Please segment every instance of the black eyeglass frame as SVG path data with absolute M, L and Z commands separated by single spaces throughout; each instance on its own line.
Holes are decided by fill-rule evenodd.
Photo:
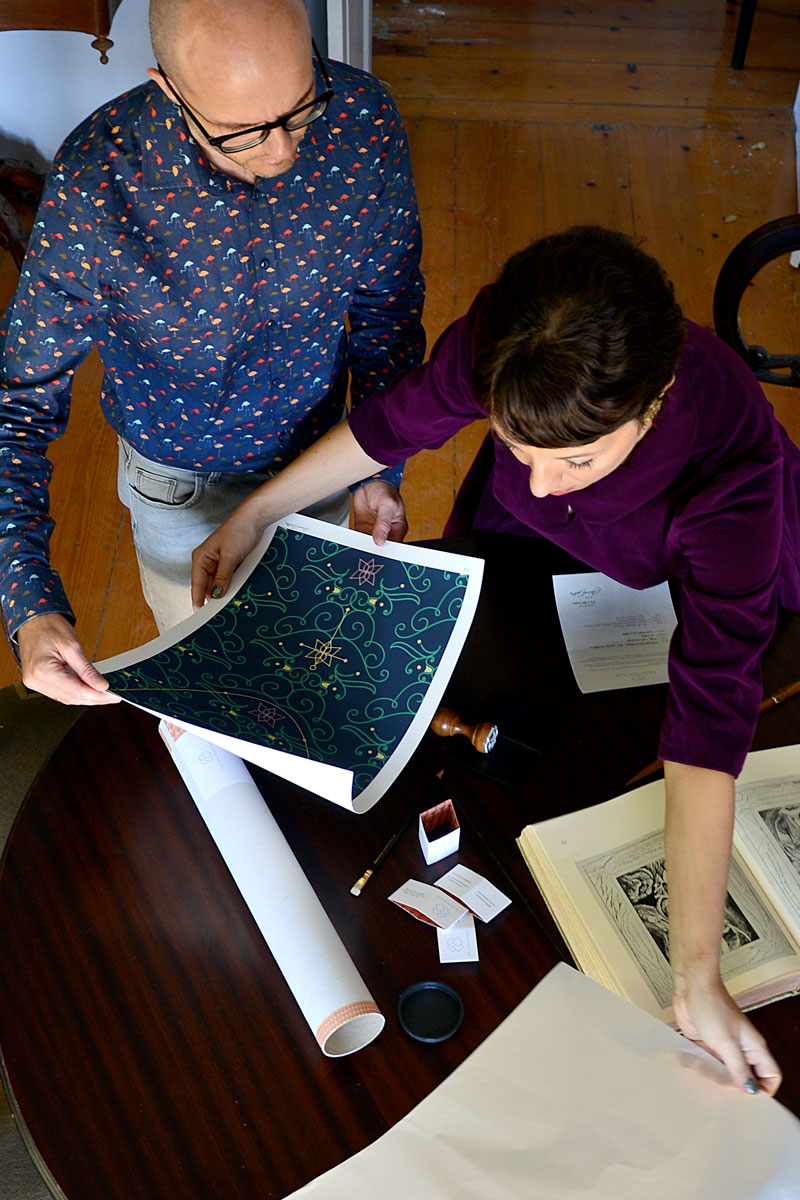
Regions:
M 274 129 L 282 127 L 287 133 L 306 127 L 323 115 L 335 93 L 331 85 L 331 81 L 323 59 L 312 38 L 312 49 L 322 72 L 326 90 L 301 106 L 273 122 L 267 122 L 229 134 L 213 136 L 209 134 L 195 113 L 174 87 L 162 67 L 157 63 L 158 69 L 173 97 L 191 118 L 208 144 L 227 155 L 235 154 L 262 144 Z M 291 125 L 288 123 L 303 113 L 321 105 L 320 111 L 307 119 Z M 247 136 L 252 133 L 259 136 L 231 150 L 226 144 Z

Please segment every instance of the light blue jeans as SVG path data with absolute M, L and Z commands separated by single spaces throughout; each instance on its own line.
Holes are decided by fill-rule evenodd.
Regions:
M 219 472 L 205 473 L 159 464 L 145 458 L 124 440 L 119 438 L 118 496 L 129 511 L 143 592 L 160 632 L 164 632 L 192 613 L 190 584 L 192 551 L 225 520 L 243 499 L 269 478 L 269 474 L 250 472 Z M 306 509 L 306 515 L 344 527 L 349 525 L 350 493 L 344 489 Z

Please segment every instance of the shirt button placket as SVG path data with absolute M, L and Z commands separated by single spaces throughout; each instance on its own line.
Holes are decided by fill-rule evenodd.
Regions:
M 269 203 L 270 187 L 268 181 L 256 181 L 251 208 L 251 228 L 254 246 L 258 247 L 255 257 L 255 263 L 258 274 L 258 302 L 264 329 L 264 355 L 267 364 L 266 377 L 270 390 L 274 390 L 277 365 L 274 360 L 273 349 L 275 320 L 270 310 L 277 304 L 280 295 L 272 219 L 272 210 L 274 206 Z

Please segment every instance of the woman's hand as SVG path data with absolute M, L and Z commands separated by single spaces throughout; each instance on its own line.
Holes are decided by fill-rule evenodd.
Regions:
M 119 702 L 120 697 L 108 692 L 108 682 L 91 663 L 83 650 L 70 622 L 58 612 L 32 617 L 17 630 L 16 638 L 19 649 L 23 683 L 30 689 L 62 703 L 74 705 L 93 705 Z
M 745 1090 L 762 1090 L 773 1095 L 781 1082 L 781 1074 L 763 1039 L 728 995 L 720 976 L 720 956 L 726 912 L 727 889 L 734 815 L 734 778 L 722 772 L 665 761 L 666 811 L 665 839 L 670 937 L 670 950 L 676 1018 L 684 1035 L 703 1046 L 726 1065 L 734 1081 Z
M 684 976 L 676 976 L 673 1003 L 679 1028 L 688 1039 L 703 1047 L 725 1065 L 735 1083 L 743 1089 L 754 1093 L 759 1090 L 773 1096 L 781 1083 L 782 1075 L 763 1038 L 733 1001 L 719 978 L 706 984 L 687 980 Z
M 191 588 L 193 608 L 202 608 L 208 598 L 216 599 L 222 597 L 227 592 L 233 573 L 256 545 L 266 529 L 266 525 L 254 506 L 246 500 L 237 507 L 228 519 L 192 552 L 192 579 Z
M 216 531 L 197 547 L 192 556 L 192 602 L 195 609 L 201 608 L 208 598 L 218 599 L 226 593 L 234 570 L 255 546 L 267 527 L 293 512 L 301 512 L 314 503 L 382 469 L 384 465 L 378 463 L 361 450 L 345 421 L 326 434 L 290 464 L 252 493 Z M 389 529 L 396 524 L 397 504 L 385 521 L 386 497 L 379 503 L 373 503 L 372 523 L 381 515 L 381 537 L 384 523 L 391 538 Z

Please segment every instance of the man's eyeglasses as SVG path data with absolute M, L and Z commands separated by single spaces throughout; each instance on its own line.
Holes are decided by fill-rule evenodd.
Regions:
M 275 121 L 251 127 L 229 134 L 214 137 L 208 133 L 197 116 L 173 86 L 160 64 L 157 65 L 170 93 L 193 121 L 209 145 L 228 155 L 252 148 L 264 143 L 273 129 L 282 128 L 289 133 L 305 127 L 323 115 L 334 94 L 325 64 L 313 40 L 313 49 L 327 89 L 311 100 Z

